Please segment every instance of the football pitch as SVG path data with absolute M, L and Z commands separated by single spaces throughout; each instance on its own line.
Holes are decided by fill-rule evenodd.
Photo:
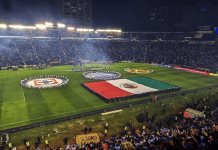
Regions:
M 91 93 L 81 86 L 81 83 L 89 81 L 84 78 L 82 72 L 73 72 L 72 70 L 73 66 L 58 66 L 56 67 L 51 67 L 47 69 L 41 70 L 24 69 L 16 71 L 9 70 L 5 71 L 0 71 L 0 130 L 34 123 L 63 117 L 104 108 L 124 103 L 123 102 L 111 103 L 107 103 Z M 181 90 L 186 90 L 195 89 L 212 85 L 218 84 L 218 78 L 190 73 L 169 68 L 161 68 L 161 67 L 148 64 L 138 63 L 115 63 L 117 64 L 101 65 L 94 64 L 85 66 L 90 67 L 106 67 L 107 70 L 119 72 L 122 76 L 121 78 L 150 77 L 150 78 L 164 82 L 178 86 L 182 88 Z M 20 81 L 26 78 L 41 75 L 53 75 L 64 76 L 69 79 L 69 83 L 64 87 L 49 89 L 35 89 L 21 88 Z M 127 68 L 143 68 L 152 69 L 154 72 L 145 75 L 139 74 L 133 74 L 123 70 Z M 136 101 L 140 99 L 131 99 L 128 101 Z

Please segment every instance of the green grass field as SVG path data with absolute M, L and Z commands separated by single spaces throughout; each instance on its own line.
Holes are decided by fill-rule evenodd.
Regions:
M 14 71 L 10 70 L 6 71 L 0 71 L 0 130 L 38 122 L 62 117 L 102 108 L 110 107 L 110 106 L 122 104 L 122 102 L 116 103 L 108 104 L 103 101 L 90 93 L 82 87 L 81 88 L 80 83 L 86 81 L 83 77 L 81 72 L 75 72 L 71 71 L 73 66 L 60 66 L 58 67 L 51 67 L 47 69 L 43 70 L 33 70 L 29 69 Z M 167 68 L 162 68 L 155 66 L 147 64 L 133 63 L 118 63 L 116 64 L 106 65 L 107 69 L 110 70 L 116 71 L 122 74 L 122 78 L 131 77 L 144 76 L 142 75 L 132 74 L 125 72 L 124 69 L 130 67 L 137 67 L 153 69 L 155 71 L 150 74 L 144 75 L 155 79 L 176 85 L 182 87 L 182 90 L 194 89 L 211 85 L 218 84 L 218 78 L 195 74 L 185 72 Z M 20 80 L 21 80 L 27 77 L 36 76 L 39 75 L 62 75 L 67 77 L 71 80 L 67 86 L 61 88 L 38 90 L 40 89 L 28 89 L 20 87 Z M 97 66 L 95 63 L 89 66 Z M 135 101 L 134 99 L 129 101 Z

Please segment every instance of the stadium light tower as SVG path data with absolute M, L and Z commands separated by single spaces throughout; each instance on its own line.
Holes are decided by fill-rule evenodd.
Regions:
M 6 29 L 7 27 L 7 25 L 5 24 L 0 24 L 0 29 Z
M 66 25 L 62 23 L 57 23 L 57 27 L 60 28 L 66 28 Z

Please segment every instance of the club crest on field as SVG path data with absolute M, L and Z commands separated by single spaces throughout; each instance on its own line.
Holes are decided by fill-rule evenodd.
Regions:
M 129 73 L 138 74 L 149 74 L 153 72 L 153 70 L 152 69 L 142 68 L 126 68 L 123 70 Z
M 117 79 L 121 77 L 121 74 L 117 72 L 109 71 L 87 71 L 89 72 L 84 72 L 83 75 L 86 79 L 93 80 L 104 80 Z
M 27 88 L 40 88 L 38 89 L 53 88 L 65 86 L 68 83 L 69 79 L 63 76 L 49 75 L 45 75 L 47 76 L 39 76 L 27 78 L 21 81 L 21 86 Z

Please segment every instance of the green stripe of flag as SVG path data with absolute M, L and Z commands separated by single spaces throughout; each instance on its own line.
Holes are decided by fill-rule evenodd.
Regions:
M 130 80 L 146 86 L 156 89 L 161 90 L 167 89 L 171 89 L 178 86 L 173 85 L 163 82 L 149 78 L 143 77 L 139 77 L 137 78 L 127 78 Z

